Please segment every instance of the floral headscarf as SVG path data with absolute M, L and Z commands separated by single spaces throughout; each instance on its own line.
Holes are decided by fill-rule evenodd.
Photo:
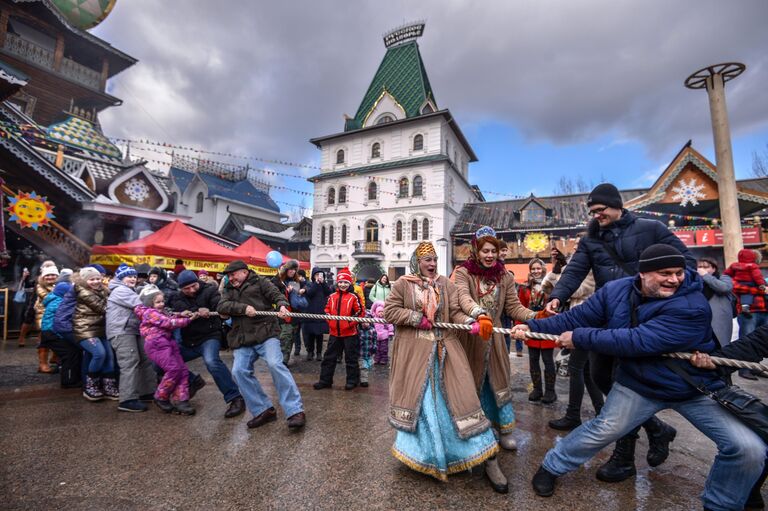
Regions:
M 434 324 L 440 301 L 440 294 L 435 279 L 429 279 L 420 274 L 419 265 L 419 261 L 425 257 L 437 257 L 436 251 L 431 242 L 423 242 L 418 245 L 413 254 L 410 261 L 410 274 L 402 277 L 415 284 L 421 289 L 423 308 L 421 312 Z

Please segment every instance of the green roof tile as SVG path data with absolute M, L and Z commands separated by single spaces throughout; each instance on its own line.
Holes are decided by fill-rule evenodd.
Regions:
M 354 118 L 346 120 L 345 131 L 362 128 L 367 116 L 383 92 L 387 91 L 405 110 L 407 118 L 421 115 L 420 109 L 428 98 L 436 106 L 435 100 L 416 41 L 411 41 L 406 43 L 388 48 L 386 53 L 360 105 Z

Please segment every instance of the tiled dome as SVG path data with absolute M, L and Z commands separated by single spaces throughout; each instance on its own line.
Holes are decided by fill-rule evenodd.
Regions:
M 54 4 L 70 23 L 79 28 L 85 30 L 93 28 L 105 19 L 114 7 L 116 0 L 52 0 Z

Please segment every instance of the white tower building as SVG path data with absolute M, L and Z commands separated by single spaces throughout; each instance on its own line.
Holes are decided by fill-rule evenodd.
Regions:
M 321 173 L 309 179 L 314 185 L 313 236 L 311 255 L 311 264 L 336 273 L 340 268 L 349 267 L 359 279 L 375 278 L 386 271 L 392 280 L 406 272 L 411 254 L 421 240 L 432 240 L 438 249 L 440 274 L 447 275 L 450 269 L 450 231 L 465 203 L 483 199 L 481 193 L 468 182 L 468 164 L 478 160 L 448 109 L 438 108 L 415 38 L 421 35 L 424 24 L 401 27 L 385 36 L 386 53 L 354 117 L 346 120 L 343 132 L 310 140 L 321 150 Z

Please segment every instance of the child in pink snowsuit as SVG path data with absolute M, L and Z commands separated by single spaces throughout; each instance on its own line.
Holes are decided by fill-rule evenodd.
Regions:
M 148 358 L 161 368 L 164 372 L 163 377 L 157 388 L 154 396 L 156 405 L 165 413 L 173 412 L 184 415 L 194 415 L 195 410 L 189 403 L 189 371 L 183 360 L 179 346 L 173 337 L 173 330 L 185 327 L 195 318 L 196 313 L 185 317 L 168 315 L 163 310 L 165 305 L 163 293 L 154 285 L 148 285 L 140 292 L 140 299 L 143 305 L 137 305 L 134 310 L 141 322 L 140 327 L 140 334 L 145 339 L 144 348 Z
M 388 365 L 388 346 L 389 340 L 394 334 L 394 326 L 391 324 L 382 324 L 376 323 L 374 324 L 377 336 L 376 352 L 374 358 L 374 364 Z M 383 318 L 384 307 L 385 303 L 379 300 L 373 303 L 371 307 L 371 313 L 374 318 Z

